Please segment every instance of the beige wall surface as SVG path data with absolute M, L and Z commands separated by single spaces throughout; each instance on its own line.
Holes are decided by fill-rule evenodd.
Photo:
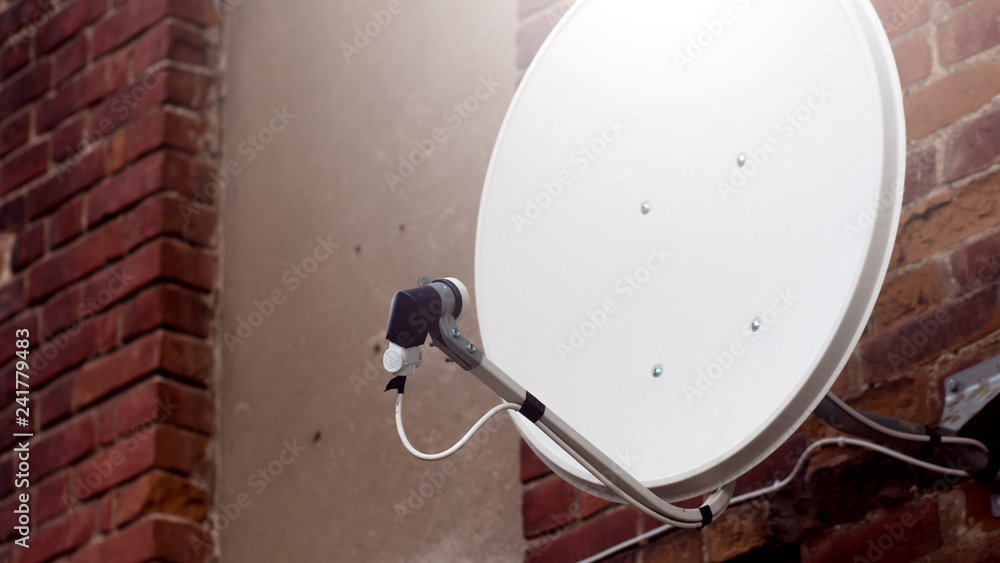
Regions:
M 472 285 L 475 227 L 481 188 L 492 147 L 515 86 L 516 1 L 296 0 L 282 2 L 220 0 L 227 30 L 223 129 L 229 181 L 223 200 L 223 285 L 221 311 L 221 435 L 217 443 L 220 468 L 213 522 L 220 537 L 222 562 L 401 561 L 511 561 L 523 559 L 516 431 L 506 414 L 449 462 L 426 463 L 410 457 L 400 444 L 393 422 L 394 395 L 381 392 L 389 378 L 380 361 L 389 303 L 394 291 L 414 286 L 417 276 L 456 276 Z M 498 399 L 474 378 L 444 363 L 438 352 L 425 348 L 426 362 L 408 386 L 407 427 L 416 446 L 436 452 L 452 444 Z M 478 339 L 478 324 L 473 314 L 464 327 Z M 421 145 L 429 157 L 411 153 Z

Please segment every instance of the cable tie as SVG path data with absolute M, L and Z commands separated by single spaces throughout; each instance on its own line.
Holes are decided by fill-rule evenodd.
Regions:
M 700 506 L 699 510 L 702 516 L 702 524 L 698 529 L 704 528 L 712 523 L 714 516 L 710 507 L 708 506 Z
M 403 394 L 406 381 L 406 376 L 398 376 L 389 381 L 384 392 L 387 392 L 394 389 L 400 394 Z

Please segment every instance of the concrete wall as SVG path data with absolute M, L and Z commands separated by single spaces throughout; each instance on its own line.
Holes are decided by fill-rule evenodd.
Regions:
M 458 277 L 472 284 L 476 215 L 489 155 L 515 85 L 516 0 L 470 2 L 300 1 L 278 2 L 223 2 L 226 32 L 223 136 L 232 178 L 225 191 L 223 269 L 220 471 L 213 522 L 220 535 L 222 561 L 509 561 L 523 558 L 516 431 L 506 414 L 495 428 L 483 431 L 475 448 L 458 454 L 449 465 L 416 461 L 403 450 L 393 424 L 394 394 L 381 393 L 388 378 L 380 362 L 389 303 L 394 291 L 414 286 L 418 275 Z M 437 451 L 452 444 L 498 399 L 474 379 L 425 350 L 429 358 L 408 388 L 407 418 L 410 437 L 419 448 Z M 399 173 L 399 156 L 409 157 L 416 139 L 431 139 L 434 151 L 401 182 L 386 182 L 385 171 Z M 474 314 L 465 325 L 478 338 L 478 325 Z M 357 37 L 356 25 L 375 37 Z M 340 245 L 330 255 L 323 246 Z

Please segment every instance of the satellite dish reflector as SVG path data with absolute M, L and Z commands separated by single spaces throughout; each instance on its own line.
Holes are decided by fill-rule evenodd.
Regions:
M 493 362 L 642 484 L 668 501 L 694 497 L 733 481 L 773 452 L 810 414 L 834 382 L 862 333 L 884 278 L 898 222 L 904 178 L 905 146 L 901 93 L 891 50 L 875 11 L 867 0 L 663 2 L 651 0 L 582 0 L 559 23 L 528 70 L 501 129 L 483 191 L 476 247 L 477 305 L 484 346 Z M 514 415 L 515 424 L 534 451 L 562 477 L 590 493 L 612 498 L 607 488 L 525 417 Z

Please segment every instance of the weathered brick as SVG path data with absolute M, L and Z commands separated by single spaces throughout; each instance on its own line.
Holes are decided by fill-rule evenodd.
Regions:
M 8 454 L 0 457 L 0 498 L 3 498 L 10 494 L 14 489 L 14 476 L 12 454 Z
M 57 290 L 95 271 L 105 263 L 105 234 L 99 230 L 91 232 L 68 246 L 50 255 L 41 262 L 30 272 L 29 285 L 29 299 L 33 302 L 48 296 Z
M 42 95 L 49 88 L 51 70 L 48 62 L 43 62 L 4 86 L 0 91 L 0 120 L 24 105 Z
M 38 56 L 48 53 L 78 32 L 85 26 L 99 18 L 104 12 L 107 0 L 79 0 L 64 7 L 43 26 L 38 29 L 36 40 L 36 52 Z
M 159 23 L 143 35 L 135 44 L 133 58 L 133 71 L 137 74 L 145 70 L 155 63 L 165 59 L 201 66 L 208 66 L 211 62 L 208 41 L 203 33 L 169 20 L 165 20 Z
M 77 236 L 83 231 L 83 196 L 74 199 L 58 208 L 48 219 L 48 244 L 50 249 L 56 249 Z
M 637 531 L 637 512 L 629 507 L 621 507 L 606 512 L 581 524 L 572 527 L 554 536 L 545 536 L 529 545 L 526 555 L 526 561 L 550 563 L 578 561 L 635 536 Z
M 5 232 L 14 232 L 24 225 L 26 218 L 26 211 L 25 198 L 21 195 L 0 206 L 0 231 Z
M 34 532 L 30 549 L 19 551 L 18 563 L 39 563 L 48 560 L 53 557 L 70 551 L 88 541 L 93 534 L 96 526 L 96 512 L 93 506 L 84 506 L 43 524 Z
M 99 101 L 107 93 L 106 72 L 104 63 L 93 66 L 73 81 L 63 85 L 59 88 L 56 96 L 41 103 L 38 110 L 36 126 L 39 132 L 46 132 L 58 123 L 78 110 Z
M 199 526 L 154 518 L 141 521 L 117 533 L 92 544 L 81 550 L 73 556 L 72 563 L 105 563 L 112 560 L 118 563 L 141 563 L 154 560 L 176 563 L 201 563 L 211 552 L 212 538 Z
M 100 150 L 92 150 L 84 154 L 75 153 L 64 162 L 56 167 L 56 176 L 33 188 L 28 197 L 28 210 L 29 218 L 34 219 L 46 213 L 62 202 L 91 185 L 103 177 L 105 172 L 104 156 Z
M 94 108 L 91 124 L 99 131 L 102 137 L 108 137 L 119 127 L 133 118 L 143 114 L 152 107 L 157 106 L 168 100 L 168 81 L 175 70 L 162 69 L 152 73 L 146 73 L 135 78 L 132 83 L 120 89 L 114 94 L 107 97 Z
M 94 323 L 81 323 L 67 332 L 54 335 L 40 345 L 37 351 L 32 353 L 29 363 L 35 372 L 33 376 L 33 384 L 40 385 L 79 365 L 99 352 L 97 334 Z
M 550 530 L 564 526 L 574 520 L 576 516 L 573 506 L 574 501 L 573 489 L 571 485 L 554 474 L 527 486 L 522 497 L 523 529 L 525 538 L 532 538 Z
M 210 332 L 213 315 L 212 310 L 199 294 L 174 285 L 157 285 L 141 293 L 123 306 L 123 339 L 130 340 L 138 335 L 161 327 L 206 338 Z
M 167 194 L 150 198 L 146 200 L 126 216 L 123 228 L 124 247 L 129 250 L 157 236 L 166 235 L 178 237 L 200 246 L 209 246 L 214 236 L 217 218 L 215 212 L 196 209 L 194 203 Z M 199 210 L 195 213 L 191 210 Z
M 25 21 L 31 22 L 38 15 L 43 11 L 51 8 L 51 3 L 47 2 L 39 2 L 35 0 L 22 0 L 18 2 L 7 2 L 4 11 L 0 13 L 0 37 L 7 37 L 24 26 Z
M 14 272 L 18 272 L 22 270 L 43 254 L 44 250 L 44 224 L 40 221 L 27 226 L 23 231 L 19 233 L 14 245 L 12 252 L 12 268 Z
M 159 279 L 175 281 L 206 292 L 212 289 L 214 281 L 216 257 L 177 240 L 160 238 L 146 244 L 127 257 L 124 266 L 129 274 L 136 277 L 135 289 L 141 287 L 155 280 Z
M 74 155 L 80 150 L 85 126 L 85 118 L 81 116 L 67 122 L 53 131 L 52 140 L 52 159 L 56 162 L 61 162 Z
M 1000 278 L 1000 234 L 995 234 L 963 248 L 954 253 L 952 259 L 952 265 L 956 280 L 962 292 L 975 291 L 986 285 L 996 283 Z
M 32 507 L 34 520 L 39 524 L 56 515 L 66 512 L 69 506 L 69 471 L 54 475 L 39 485 L 31 496 L 33 503 Z
M 46 141 L 36 144 L 6 158 L 0 166 L 5 172 L 0 178 L 0 197 L 19 187 L 28 181 L 42 174 L 47 170 L 49 155 L 49 145 Z
M 132 49 L 122 49 L 108 56 L 107 61 L 107 78 L 109 91 L 116 91 L 128 84 L 130 76 L 129 72 L 132 53 Z
M 957 243 L 980 231 L 994 226 L 1000 210 L 1000 174 L 995 174 L 958 189 L 953 193 L 936 197 L 916 206 L 902 215 L 890 268 L 918 261 L 932 253 Z
M 702 542 L 700 534 L 693 530 L 675 530 L 652 542 L 644 551 L 643 563 L 702 563 Z
M 768 535 L 766 527 L 768 511 L 767 501 L 745 504 L 730 508 L 703 530 L 703 536 L 709 559 L 713 563 L 719 563 L 748 553 L 768 543 Z
M 185 479 L 159 471 L 154 471 L 144 475 L 117 492 L 115 520 L 117 526 L 124 526 L 136 519 L 148 514 L 170 514 L 196 522 L 201 522 L 207 513 L 208 499 L 204 492 Z
M 214 427 L 214 403 L 207 391 L 180 384 L 158 377 L 128 391 L 118 402 L 118 428 L 120 433 L 126 433 L 152 421 L 169 424 L 199 433 L 210 434 Z
M 948 350 L 956 350 L 1000 328 L 1000 310 L 998 306 L 998 285 L 993 285 L 954 302 L 928 311 L 888 332 L 881 334 L 862 344 L 862 356 L 868 381 L 872 381 L 886 377 L 927 361 Z
M 95 427 L 93 417 L 89 416 L 76 417 L 54 429 L 48 431 L 40 441 L 32 445 L 31 458 L 32 475 L 41 478 L 85 456 L 93 450 L 95 443 Z
M 168 0 L 144 0 L 130 2 L 112 16 L 104 20 L 96 25 L 93 32 L 93 44 L 94 58 L 99 57 L 111 51 L 136 36 L 164 16 L 167 8 Z
M 76 37 L 58 51 L 53 56 L 53 83 L 58 85 L 65 79 L 80 70 L 86 64 L 88 44 L 85 36 L 81 35 Z
M 952 17 L 941 24 L 937 33 L 941 63 L 947 64 L 961 60 L 1000 43 L 1000 20 L 997 16 L 1000 11 L 1000 0 L 980 0 L 970 3 L 968 7 L 957 11 Z
M 949 147 L 946 155 L 945 174 L 947 180 L 951 181 L 985 169 L 995 163 L 1000 162 L 1000 111 L 984 116 L 966 125 L 957 133 Z
M 153 113 L 137 120 L 130 125 L 127 132 L 126 161 L 133 161 L 147 153 L 162 147 L 178 148 L 190 154 L 198 153 L 197 140 L 204 133 L 205 127 L 203 122 L 196 121 L 186 116 L 167 111 Z
M 874 312 L 876 323 L 879 329 L 883 330 L 895 324 L 912 318 L 939 304 L 941 300 L 941 287 L 939 275 L 935 263 L 930 263 L 918 269 L 893 279 L 883 284 Z
M 25 66 L 30 60 L 30 50 L 29 43 L 14 41 L 13 43 L 9 40 L 0 44 L 0 79 L 6 79 L 13 74 Z
M 881 518 L 834 533 L 825 534 L 814 543 L 804 545 L 802 561 L 806 563 L 814 563 L 830 561 L 854 561 L 860 558 L 866 561 L 876 560 L 895 561 L 914 561 L 940 548 L 942 544 L 939 527 L 937 504 L 931 499 Z
M 0 156 L 4 156 L 13 150 L 27 142 L 29 136 L 30 114 L 26 110 L 0 127 Z
M 6 320 L 24 308 L 24 299 L 23 282 L 21 278 L 17 278 L 0 287 L 0 321 Z
M 76 405 L 80 408 L 113 391 L 136 381 L 154 372 L 164 372 L 202 384 L 208 381 L 214 367 L 214 360 L 211 346 L 201 341 L 162 331 L 158 331 L 135 341 L 113 354 L 87 364 L 80 371 L 76 392 Z
M 929 2 L 925 1 L 897 0 L 873 0 L 873 4 L 890 39 L 901 35 L 926 23 L 929 19 L 928 6 Z
M 72 401 L 75 385 L 75 374 L 70 373 L 63 376 L 47 386 L 42 392 L 38 393 L 38 409 L 40 413 L 40 421 L 42 428 L 46 428 L 65 419 L 70 413 L 72 409 Z
M 91 191 L 88 203 L 88 224 L 95 224 L 105 217 L 119 211 L 161 188 L 164 164 L 166 160 L 166 152 L 157 152 L 134 164 L 108 181 Z
M 902 86 L 908 86 L 930 75 L 932 61 L 931 50 L 926 40 L 918 34 L 896 43 L 893 47 L 897 68 Z
M 1000 92 L 1000 62 L 985 62 L 967 67 L 952 73 L 930 84 L 924 88 L 906 97 L 904 104 L 906 116 L 907 136 L 908 140 L 915 140 L 954 122 L 963 116 L 974 111 L 987 103 Z

